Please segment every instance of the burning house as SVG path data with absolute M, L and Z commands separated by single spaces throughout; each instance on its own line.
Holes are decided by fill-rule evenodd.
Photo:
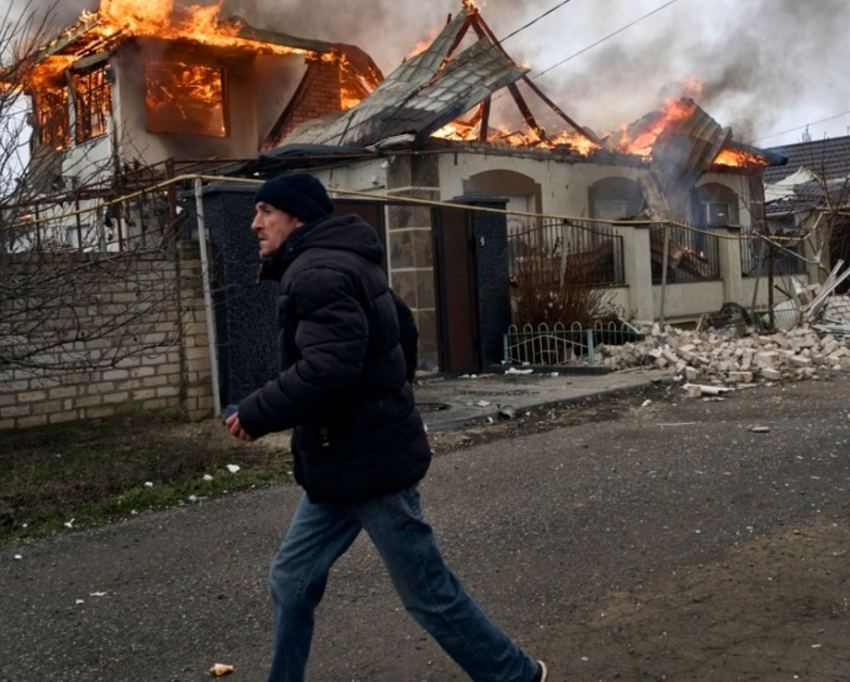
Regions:
M 221 19 L 218 6 L 180 8 L 171 0 L 103 0 L 97 12 L 87 13 L 48 44 L 0 76 L 32 98 L 32 133 L 28 182 L 44 197 L 75 203 L 120 196 L 181 173 L 203 171 L 235 160 L 253 158 L 261 149 L 272 147 L 297 124 L 327 113 L 352 107 L 372 91 L 383 77 L 379 69 L 365 53 L 351 45 L 335 44 L 254 28 L 240 18 Z M 96 235 L 98 226 L 91 224 L 70 232 L 80 246 L 131 237 L 132 225 L 142 220 L 119 220 L 122 229 Z
M 439 357 L 454 324 L 472 324 L 456 347 L 476 344 L 476 263 L 505 259 L 507 270 L 487 277 L 505 289 L 524 258 L 546 257 L 553 284 L 563 283 L 568 263 L 580 262 L 594 270 L 594 283 L 610 287 L 615 306 L 636 319 L 692 319 L 729 301 L 763 300 L 764 282 L 745 279 L 747 237 L 762 219 L 764 169 L 783 162 L 782 156 L 742 145 L 690 97 L 673 98 L 642 118 L 603 137 L 575 121 L 547 95 L 501 45 L 471 0 L 467 0 L 431 42 L 416 51 L 385 78 L 366 53 L 352 46 L 305 39 L 254 27 L 242 19 L 221 19 L 218 6 L 184 12 L 169 0 L 103 0 L 98 12 L 84 16 L 38 53 L 25 85 L 35 104 L 32 159 L 39 159 L 41 190 L 77 203 L 121 194 L 182 173 L 210 170 L 257 179 L 294 169 L 312 171 L 342 198 L 352 195 L 376 208 L 368 214 L 386 241 L 389 280 L 418 314 L 426 365 L 447 366 Z M 445 203 L 507 208 L 504 250 L 494 253 L 492 243 L 481 239 L 470 255 L 473 231 L 458 238 L 435 211 Z M 69 240 L 78 245 L 121 240 L 140 228 L 147 207 L 136 207 L 133 214 L 75 227 Z M 90 190 L 92 176 L 105 180 L 97 191 Z M 161 210 L 173 214 L 175 204 L 164 201 Z M 120 229 L 103 233 L 109 223 Z
M 472 201 L 483 196 L 501 197 L 507 209 L 509 263 L 512 269 L 531 254 L 546 255 L 554 264 L 553 283 L 563 282 L 566 261 L 590 264 L 604 273 L 594 281 L 611 287 L 614 305 L 637 319 L 693 319 L 730 301 L 764 300 L 764 282 L 741 277 L 751 253 L 748 238 L 763 220 L 763 169 L 785 161 L 782 156 L 741 144 L 690 97 L 669 98 L 660 108 L 604 137 L 574 121 L 535 84 L 525 68 L 509 57 L 472 2 L 467 1 L 433 41 L 403 63 L 357 106 L 300 124 L 244 170 L 258 176 L 291 168 L 299 147 L 362 149 L 362 158 L 325 166 L 316 172 L 329 186 L 392 198 L 439 202 Z M 436 349 L 449 305 L 445 292 L 458 288 L 451 280 L 461 259 L 443 252 L 439 222 L 425 206 L 389 207 L 384 227 L 388 246 L 388 269 L 393 284 L 418 311 L 426 345 Z

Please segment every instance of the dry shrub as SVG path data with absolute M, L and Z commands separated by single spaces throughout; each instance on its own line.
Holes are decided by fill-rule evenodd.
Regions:
M 592 326 L 593 322 L 605 317 L 610 306 L 611 294 L 606 288 L 593 284 L 597 279 L 592 269 L 578 256 L 567 256 L 563 262 L 560 256 L 543 256 L 524 259 L 517 263 L 517 271 L 512 279 L 514 306 L 514 323 L 519 327 L 530 325 L 535 328 L 542 323 L 551 326 L 559 322 L 566 327 L 576 323 L 584 327 Z M 561 282 L 560 269 L 565 262 L 564 278 Z

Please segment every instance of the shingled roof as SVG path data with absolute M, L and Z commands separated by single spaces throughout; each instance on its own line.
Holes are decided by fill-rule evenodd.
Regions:
M 764 172 L 765 198 L 768 203 L 782 203 L 785 208 L 807 206 L 822 203 L 824 196 L 824 187 L 828 186 L 834 198 L 848 194 L 847 189 L 850 184 L 850 135 L 842 137 L 809 142 L 802 142 L 775 148 L 769 150 L 787 157 L 788 161 L 785 166 L 766 168 Z

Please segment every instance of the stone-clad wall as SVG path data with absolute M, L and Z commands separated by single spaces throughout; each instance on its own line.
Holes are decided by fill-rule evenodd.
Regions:
M 103 358 L 117 351 L 123 356 L 112 366 L 77 370 L 0 367 L 0 430 L 46 425 L 78 420 L 102 418 L 132 410 L 179 410 L 192 420 L 211 416 L 213 409 L 210 368 L 199 254 L 195 244 L 182 246 L 179 264 L 174 257 L 154 252 L 135 256 L 120 265 L 132 274 L 117 277 L 115 271 L 103 270 L 103 281 L 95 283 L 94 294 L 73 311 L 82 321 L 80 328 L 103 329 L 141 298 L 146 299 L 138 318 L 102 338 L 80 341 L 42 352 L 38 359 L 43 366 L 61 354 L 64 363 L 78 361 L 85 357 Z M 0 342 L 15 339 L 9 329 L 0 331 Z M 10 295 L 1 304 L 5 306 L 15 304 Z M 27 267 L 23 260 L 10 267 Z
M 429 206 L 400 204 L 389 207 L 388 216 L 388 264 L 390 284 L 412 309 L 420 332 L 419 352 L 420 368 L 432 371 L 438 369 L 438 326 L 432 238 L 432 210 Z M 434 157 L 400 157 L 394 160 L 387 177 L 387 190 L 389 195 L 431 201 L 439 201 L 439 186 L 438 165 Z

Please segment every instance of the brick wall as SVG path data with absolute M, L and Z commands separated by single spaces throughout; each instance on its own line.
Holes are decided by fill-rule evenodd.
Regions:
M 290 111 L 285 124 L 281 130 L 278 139 L 282 140 L 300 124 L 340 110 L 341 106 L 341 82 L 340 69 L 338 63 L 319 60 L 308 61 L 308 70 L 299 89 L 294 102 L 290 103 Z
M 76 267 L 69 267 L 69 255 L 58 258 L 51 271 L 62 274 L 53 291 L 50 286 L 30 287 L 19 283 L 47 283 L 51 269 L 29 258 L 12 259 L 7 271 L 17 273 L 19 285 L 0 301 L 0 344 L 27 343 L 38 350 L 27 359 L 28 367 L 0 362 L 0 430 L 106 417 L 131 410 L 175 410 L 194 420 L 212 415 L 213 407 L 210 367 L 199 254 L 197 244 L 182 247 L 179 255 L 151 252 L 103 259 L 80 253 Z M 27 311 L 28 319 L 9 315 L 9 310 Z M 84 333 L 69 333 L 71 322 Z

